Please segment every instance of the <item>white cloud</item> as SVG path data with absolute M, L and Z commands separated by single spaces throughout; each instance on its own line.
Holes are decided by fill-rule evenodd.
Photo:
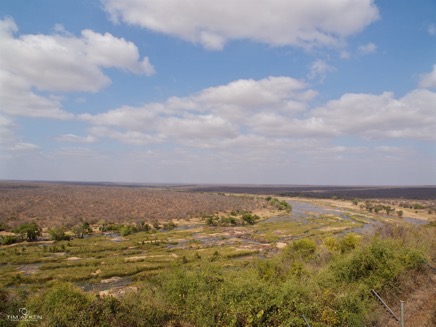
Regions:
M 64 134 L 57 137 L 56 138 L 57 141 L 63 142 L 82 143 L 93 143 L 97 141 L 97 138 L 91 135 L 85 136 L 87 137 L 78 136 L 74 134 Z
M 370 41 L 369 43 L 362 45 L 358 47 L 358 51 L 361 55 L 365 55 L 375 53 L 377 50 L 377 45 L 376 45 Z
M 10 115 L 18 116 L 41 117 L 60 119 L 68 119 L 73 118 L 73 115 L 62 110 L 60 101 L 55 97 L 46 97 L 39 95 L 32 90 L 32 85 L 30 84 L 22 77 L 0 68 L 0 99 L 1 103 L 0 108 L 0 112 Z
M 0 110 L 10 115 L 19 115 L 65 119 L 72 118 L 72 115 L 63 111 L 58 98 L 52 96 L 42 95 L 37 91 L 58 92 L 71 92 L 78 91 L 95 92 L 111 83 L 110 79 L 103 73 L 103 69 L 112 67 L 138 74 L 150 75 L 155 71 L 146 56 L 140 61 L 137 47 L 132 43 L 122 38 L 118 38 L 108 33 L 101 34 L 88 30 L 82 31 L 81 36 L 77 37 L 68 33 L 60 26 L 56 26 L 55 30 L 61 33 L 52 35 L 30 34 L 15 36 L 18 29 L 12 18 L 6 18 L 0 21 L 0 41 L 2 48 L 0 55 L 0 99 L 2 103 Z
M 327 73 L 335 71 L 335 68 L 327 64 L 325 61 L 318 59 L 311 64 L 310 69 L 308 76 L 309 80 L 318 79 L 322 83 L 325 79 L 327 75 Z
M 360 31 L 378 18 L 378 10 L 372 0 L 344 0 L 338 1 L 322 0 L 306 1 L 290 0 L 286 1 L 276 0 L 223 0 L 219 1 L 207 0 L 147 0 L 143 1 L 131 0 L 122 1 L 112 0 L 102 0 L 103 6 L 115 23 L 121 21 L 155 31 L 175 36 L 194 43 L 199 43 L 207 49 L 218 50 L 223 48 L 228 41 L 242 39 L 247 39 L 275 46 L 291 45 L 301 47 L 324 46 L 337 46 L 345 38 Z
M 126 106 L 96 115 L 82 114 L 79 118 L 92 124 L 103 127 L 110 126 L 147 134 L 147 141 L 161 142 L 164 135 L 166 139 L 188 142 L 188 138 L 205 139 L 211 139 L 216 138 L 227 139 L 236 137 L 244 126 L 254 125 L 252 117 L 267 112 L 278 112 L 289 117 L 307 108 L 307 103 L 315 97 L 317 93 L 307 88 L 305 83 L 289 77 L 269 77 L 261 80 L 239 80 L 223 85 L 207 88 L 195 94 L 185 97 L 171 97 L 166 102 L 146 104 L 140 107 L 130 107 Z M 108 133 L 106 129 L 106 133 L 94 134 L 99 137 L 108 137 L 130 143 L 140 143 L 132 141 L 137 138 L 132 134 L 133 140 L 113 132 Z
M 103 126 L 98 126 L 90 128 L 90 132 L 94 137 L 105 138 L 109 138 L 123 143 L 141 145 L 153 143 L 159 143 L 163 140 L 163 136 L 159 135 L 152 135 L 145 133 L 137 131 L 120 131 L 115 129 L 111 129 Z
M 436 88 L 436 65 L 434 65 L 433 68 L 432 72 L 425 74 L 421 75 L 419 86 L 423 88 Z
M 220 117 L 212 115 L 187 115 L 182 118 L 174 117 L 170 117 L 167 119 L 161 121 L 160 125 L 160 129 L 164 134 L 178 138 L 196 138 L 200 139 L 209 138 L 232 138 L 238 136 L 238 129 L 232 126 L 232 124 Z
M 78 117 L 83 120 L 96 125 L 118 126 L 135 130 L 148 129 L 154 129 L 159 114 L 164 114 L 167 110 L 163 104 L 148 104 L 141 107 L 135 107 L 125 106 L 103 113 L 95 115 L 87 114 L 83 114 Z
M 366 94 L 346 94 L 337 100 L 329 101 L 326 105 L 315 110 L 312 114 L 316 117 L 323 120 L 325 128 L 331 129 L 342 135 L 354 135 L 369 138 L 407 138 L 429 140 L 434 140 L 436 136 L 433 131 L 436 130 L 436 117 L 434 114 L 434 104 L 436 100 L 436 94 L 427 90 L 414 90 L 399 99 L 395 99 L 394 95 L 390 92 L 386 92 L 380 95 Z
M 423 89 L 413 90 L 401 98 L 395 98 L 394 93 L 386 92 L 379 95 L 369 94 L 345 94 L 338 99 L 332 100 L 316 108 L 311 108 L 310 102 L 317 93 L 302 82 L 288 77 L 269 77 L 261 80 L 239 80 L 223 85 L 207 88 L 187 97 L 172 97 L 162 103 L 152 103 L 137 107 L 122 107 L 98 115 L 84 114 L 79 118 L 94 125 L 90 130 L 91 135 L 98 138 L 107 137 L 124 143 L 141 144 L 162 143 L 183 145 L 202 148 L 239 147 L 249 140 L 260 137 L 267 143 L 272 143 L 276 140 L 290 139 L 294 142 L 303 139 L 333 139 L 340 136 L 349 136 L 367 139 L 405 139 L 434 140 L 436 125 L 434 106 L 436 102 L 436 93 Z
M 40 148 L 39 146 L 31 143 L 17 143 L 8 148 L 9 151 L 20 152 L 25 151 L 23 152 L 32 151 Z
M 139 61 L 139 53 L 137 48 L 134 43 L 127 41 L 123 38 L 119 38 L 115 37 L 109 33 L 101 34 L 94 32 L 91 30 L 83 30 L 82 32 L 83 52 L 89 62 L 100 67 L 114 67 L 130 71 L 131 73 L 140 74 L 144 74 L 149 76 L 154 73 L 154 69 L 149 60 L 148 57 L 144 57 L 142 61 Z

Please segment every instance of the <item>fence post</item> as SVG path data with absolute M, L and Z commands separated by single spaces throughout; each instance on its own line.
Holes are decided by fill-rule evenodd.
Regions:
M 401 327 L 405 327 L 404 322 L 404 301 L 400 301 L 400 325 Z
M 307 327 L 311 327 L 304 314 L 302 316 L 307 326 Z

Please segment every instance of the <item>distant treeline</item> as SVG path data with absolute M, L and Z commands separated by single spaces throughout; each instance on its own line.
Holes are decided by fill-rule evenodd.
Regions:
M 368 187 L 357 186 L 353 187 L 343 186 L 264 186 L 260 185 L 246 186 L 241 186 L 211 185 L 209 186 L 197 186 L 187 187 L 190 191 L 199 192 L 214 192 L 237 193 L 262 194 L 269 194 L 279 196 L 305 197 L 320 198 L 330 198 L 351 199 L 355 198 L 366 199 L 371 199 L 375 198 L 382 199 L 401 199 L 436 200 L 436 186 L 408 187 L 384 187 L 380 186 Z

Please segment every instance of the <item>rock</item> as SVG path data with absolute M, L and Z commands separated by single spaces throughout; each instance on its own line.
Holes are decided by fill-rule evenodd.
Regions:
M 81 258 L 77 257 L 69 257 L 65 260 L 73 261 L 77 260 L 81 260 Z
M 121 281 L 122 279 L 122 278 L 118 276 L 113 276 L 115 277 L 112 277 L 108 279 L 101 280 L 101 282 L 99 283 L 106 284 L 111 283 L 115 283 Z
M 117 298 L 123 297 L 124 296 L 129 293 L 137 293 L 139 290 L 139 288 L 134 286 L 128 286 L 126 287 L 117 287 L 107 290 L 101 291 L 97 294 L 101 297 L 111 296 Z

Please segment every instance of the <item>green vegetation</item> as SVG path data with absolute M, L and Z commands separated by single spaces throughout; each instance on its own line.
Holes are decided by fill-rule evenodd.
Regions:
M 56 227 L 49 229 L 48 232 L 52 240 L 59 241 L 66 240 L 70 240 L 70 236 L 66 235 L 65 233 L 66 229 L 63 227 Z
M 35 223 L 23 224 L 12 231 L 8 227 L 1 238 L 0 257 L 0 326 L 149 326 L 306 326 L 303 314 L 313 326 L 380 326 L 377 315 L 372 314 L 379 305 L 370 292 L 372 288 L 381 294 L 392 294 L 398 297 L 406 292 L 411 282 L 409 276 L 422 280 L 428 278 L 425 262 L 430 262 L 434 256 L 434 223 L 415 228 L 399 222 L 399 226 L 384 222 L 383 227 L 371 235 L 360 235 L 352 232 L 354 228 L 362 227 L 370 221 L 382 221 L 381 217 L 360 212 L 346 215 L 323 215 L 307 214 L 304 218 L 281 213 L 292 210 L 286 202 L 270 197 L 265 199 L 277 215 L 266 220 L 246 210 L 215 211 L 215 214 L 204 214 L 203 219 L 183 220 L 161 222 L 152 220 L 150 224 L 138 219 L 124 224 L 103 221 L 92 225 L 83 221 L 64 227 L 52 227 L 41 238 L 41 229 Z M 4 316 L 18 313 L 20 308 L 26 308 L 28 313 L 37 316 L 37 321 L 12 322 Z
M 203 219 L 207 225 L 212 226 L 221 226 L 219 227 L 228 226 L 242 226 L 247 224 L 254 225 L 260 218 L 259 216 L 245 211 L 239 212 L 233 212 L 226 216 L 222 215 L 221 216 L 217 215 L 207 215 L 203 216 Z
M 41 235 L 41 229 L 36 222 L 33 222 L 29 223 L 24 223 L 22 224 L 17 228 L 12 231 L 20 236 L 19 237 L 23 240 L 32 241 L 36 241 L 37 237 Z
M 271 206 L 280 211 L 291 212 L 292 210 L 292 206 L 284 200 L 279 200 L 279 199 L 268 196 L 266 199 L 269 203 Z
M 13 313 L 24 307 L 31 313 L 43 317 L 39 322 L 20 322 L 19 326 L 72 326 L 110 326 L 305 326 L 303 314 L 313 326 L 352 326 L 371 325 L 376 318 L 371 314 L 377 305 L 369 290 L 400 292 L 403 287 L 402 276 L 424 274 L 423 264 L 431 254 L 432 230 L 387 226 L 372 236 L 361 236 L 351 233 L 341 237 L 329 236 L 296 239 L 275 255 L 265 259 L 243 260 L 247 256 L 257 255 L 258 251 L 237 249 L 229 247 L 204 247 L 196 251 L 189 249 L 168 249 L 173 243 L 171 237 L 190 237 L 186 231 L 150 233 L 140 232 L 129 235 L 129 241 L 115 242 L 102 235 L 59 242 L 48 247 L 32 246 L 0 249 L 0 257 L 3 274 L 0 281 L 3 285 L 16 285 L 13 289 L 2 288 L 0 295 L 0 312 Z M 99 281 L 116 276 L 132 276 L 133 288 L 127 290 L 123 296 L 103 297 L 84 292 L 79 286 L 84 282 L 102 285 Z M 19 273 L 9 267 L 13 264 L 20 265 L 38 262 L 38 272 Z M 70 261 L 55 255 L 61 253 L 83 259 Z M 2 320 L 4 326 L 15 326 L 10 321 Z

